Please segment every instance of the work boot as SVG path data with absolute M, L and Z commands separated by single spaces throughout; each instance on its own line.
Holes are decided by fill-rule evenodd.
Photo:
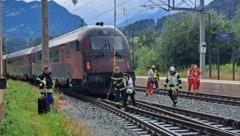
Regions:
M 116 104 L 115 102 L 115 107 L 119 109 L 120 109 L 120 103 L 118 101 Z
M 173 107 L 176 107 L 177 101 L 178 100 L 174 100 L 173 103 Z
M 176 107 L 176 103 L 174 101 L 173 103 L 173 107 Z

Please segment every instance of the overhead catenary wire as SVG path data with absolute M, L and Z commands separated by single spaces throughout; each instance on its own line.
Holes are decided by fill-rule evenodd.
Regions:
M 96 19 L 97 18 L 102 17 L 100 16 L 107 15 L 110 11 L 111 13 L 114 9 L 114 7 L 113 7 L 111 8 L 110 8 L 98 14 L 92 15 L 94 16 L 85 17 L 85 19 L 83 19 L 87 22 L 90 22 Z M 117 10 L 119 10 L 120 6 L 121 6 L 127 2 L 127 0 L 123 1 L 120 3 L 116 5 Z M 88 3 L 93 3 L 93 1 L 94 0 L 90 1 L 84 5 L 82 6 L 86 6 L 90 4 Z M 106 21 L 103 22 L 109 22 L 111 21 L 107 21 L 105 20 L 109 20 L 105 18 L 106 19 L 101 19 Z M 117 19 L 119 19 L 119 13 L 117 13 L 118 15 L 117 14 Z M 77 12 L 77 10 L 81 9 L 79 8 L 73 11 L 76 12 Z M 139 4 L 137 7 L 141 7 Z M 141 8 L 139 11 L 141 12 Z M 113 17 L 109 17 L 107 18 L 111 18 Z M 86 19 L 87 18 L 89 19 Z
M 128 15 L 133 14 L 139 13 L 142 11 L 136 10 L 139 6 L 137 6 L 129 10 L 128 11 L 126 14 L 127 15 L 121 14 L 121 15 L 117 17 L 117 20 L 121 19 L 125 17 L 126 15 L 130 16 Z M 105 19 L 106 23 L 109 23 L 113 21 L 113 18 L 111 17 L 109 17 Z
M 95 19 L 97 18 L 95 17 L 99 17 L 102 16 L 111 11 L 114 10 L 114 7 L 111 8 L 106 10 L 99 14 L 95 15 L 92 17 L 90 18 L 92 19 L 88 19 L 87 22 L 89 22 Z M 117 8 L 122 5 L 126 2 L 126 0 L 116 5 L 116 9 Z
M 96 20 L 96 18 L 98 18 L 104 15 L 107 15 L 108 18 L 102 19 L 105 24 L 107 23 L 105 22 L 109 22 L 110 25 L 111 21 L 112 19 L 113 21 L 113 18 L 108 16 L 110 15 L 108 14 L 110 11 L 111 13 L 114 8 L 113 7 L 111 8 L 106 10 L 98 14 L 93 15 L 91 16 L 85 17 L 82 19 L 86 21 L 83 21 L 89 24 L 88 22 L 90 22 L 94 20 Z M 76 12 L 81 9 L 88 6 L 94 2 L 96 1 L 94 0 L 90 0 L 83 5 L 72 11 L 72 12 Z M 116 19 L 117 17 L 117 21 L 118 20 L 123 18 L 127 16 L 125 16 L 121 14 L 123 12 L 117 12 Z M 130 1 L 127 0 L 123 1 L 120 3 L 116 5 L 117 10 L 119 10 L 120 7 L 127 2 L 128 2 Z M 133 14 L 143 12 L 142 8 L 141 10 L 140 8 L 138 11 L 134 13 L 135 12 L 130 13 L 130 12 L 126 15 L 130 16 L 130 14 Z M 146 3 L 147 0 L 146 1 L 144 0 L 145 1 L 138 4 L 141 4 Z M 110 18 L 111 20 L 110 21 L 106 21 Z M 137 6 L 135 7 L 142 7 L 139 5 Z M 77 22 L 73 22 L 71 23 L 75 23 Z
M 114 8 L 110 8 L 98 14 L 93 15 L 95 16 L 89 16 L 92 17 L 87 20 L 86 19 L 86 18 L 83 19 L 87 21 L 84 22 L 89 22 L 95 19 L 97 18 L 95 17 L 98 17 L 106 15 L 107 13 L 112 11 L 113 9 Z M 131 16 L 131 14 L 141 13 L 144 10 L 140 9 L 138 10 L 136 9 L 142 6 L 138 5 L 128 10 L 128 12 L 126 14 L 129 16 Z M 72 11 L 72 12 L 76 12 L 82 8 L 89 6 L 89 5 L 94 3 L 95 2 L 97 1 L 95 0 L 90 0 L 83 5 Z M 120 10 L 120 7 L 122 10 L 122 5 L 128 2 L 128 0 L 123 0 L 125 1 L 122 1 L 116 5 L 117 10 Z M 126 17 L 127 16 L 122 14 L 124 13 L 120 12 L 117 12 L 116 19 L 118 20 Z M 107 17 L 109 18 L 105 19 L 104 18 L 104 22 L 107 22 L 112 23 L 110 22 L 114 19 L 108 16 Z M 73 22 L 71 23 L 70 21 L 69 25 L 72 24 L 76 23 L 77 22 Z M 138 3 L 141 4 L 143 3 Z
M 117 16 L 117 20 L 121 19 L 126 17 L 126 15 L 129 16 L 132 14 L 133 15 L 137 15 L 145 11 L 146 10 L 148 10 L 146 8 L 142 9 L 139 8 L 142 8 L 142 2 L 141 4 L 136 6 L 132 8 L 127 10 L 127 14 L 126 12 L 125 14 L 121 12 L 120 15 Z M 112 17 L 108 17 L 104 19 L 106 24 L 113 22 L 114 19 Z

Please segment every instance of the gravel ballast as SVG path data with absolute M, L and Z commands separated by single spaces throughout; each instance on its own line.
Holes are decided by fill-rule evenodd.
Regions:
M 127 124 L 128 122 L 122 119 L 114 114 L 110 113 L 110 112 L 103 109 L 90 103 L 79 100 L 66 96 L 64 96 L 65 101 L 66 99 L 67 105 L 63 109 L 66 114 L 71 117 L 78 120 L 89 128 L 89 132 L 94 136 L 138 136 L 135 133 L 125 127 L 124 124 Z
M 240 107 L 238 106 L 232 106 L 221 104 L 214 103 L 201 101 L 192 99 L 187 99 L 178 97 L 178 100 L 177 107 L 180 108 L 193 111 L 205 113 L 222 117 L 231 119 L 238 120 L 240 121 Z M 161 95 L 155 94 L 152 96 L 145 97 L 145 93 L 141 92 L 137 92 L 135 96 L 135 98 L 141 100 L 153 103 L 160 104 L 168 106 L 172 106 L 172 101 L 171 101 L 169 96 L 165 95 Z
M 68 104 L 63 109 L 66 114 L 76 119 L 85 124 L 89 129 L 90 133 L 94 136 L 133 136 L 138 135 L 130 130 L 125 128 L 124 124 L 127 124 L 128 122 L 113 114 L 101 108 L 90 103 L 79 100 L 66 96 L 65 95 L 65 99 Z M 221 104 L 200 101 L 192 99 L 193 100 L 182 98 L 178 98 L 177 107 L 193 111 L 205 113 L 231 119 L 238 120 L 240 121 L 240 106 L 232 106 Z M 153 103 L 162 104 L 168 106 L 172 106 L 172 103 L 170 99 L 167 95 L 161 95 L 155 94 L 152 96 L 145 97 L 145 92 L 136 92 L 135 99 L 141 100 Z

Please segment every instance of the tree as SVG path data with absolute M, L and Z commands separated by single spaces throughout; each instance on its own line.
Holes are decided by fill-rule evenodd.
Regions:
M 135 51 L 135 57 L 136 69 L 136 73 L 138 74 L 142 74 L 146 73 L 146 67 L 147 65 L 151 65 L 155 64 L 157 58 L 155 57 L 156 55 L 154 50 L 149 48 L 150 47 L 143 46 L 139 46 Z
M 185 68 L 192 64 L 199 64 L 199 13 L 195 12 L 181 12 L 167 17 L 162 24 L 162 27 L 159 35 L 156 35 L 154 31 L 150 30 L 147 30 L 140 34 L 136 48 L 141 48 L 136 50 L 135 54 L 139 55 L 136 57 L 139 68 L 145 68 L 146 64 L 152 64 L 157 65 L 160 70 L 166 70 L 171 65 L 180 68 Z M 227 43 L 218 43 L 216 39 L 217 34 L 221 32 L 233 32 L 233 25 L 224 15 L 218 14 L 214 11 L 209 11 L 211 21 L 209 26 L 209 21 L 206 14 L 206 40 L 207 44 L 206 63 L 208 59 L 209 44 L 211 44 L 212 52 L 212 63 L 217 63 L 217 49 L 219 46 L 220 52 L 220 56 L 221 64 L 231 63 L 232 53 L 232 47 Z M 236 29 L 240 27 L 240 12 L 239 14 L 239 18 L 236 18 L 234 31 L 235 30 L 237 31 L 234 33 L 240 33 L 239 29 Z M 239 37 L 237 37 L 238 41 L 236 42 L 240 43 L 240 38 L 240 34 L 237 34 Z
M 142 46 L 146 46 L 150 48 L 150 49 L 154 47 L 153 46 L 155 43 L 156 34 L 155 33 L 152 29 L 146 29 L 148 30 L 144 30 L 142 33 L 141 32 L 138 40 L 139 44 L 140 42 Z
M 179 13 L 168 17 L 163 24 L 163 26 L 162 30 L 160 34 L 161 39 L 157 41 L 157 50 L 159 58 L 163 61 L 159 62 L 159 66 L 165 68 L 169 67 L 169 65 L 173 65 L 177 66 L 186 67 L 192 63 L 194 63 L 198 62 L 198 46 L 199 40 L 198 17 L 196 13 L 193 13 L 185 12 L 183 13 Z
M 208 25 L 207 24 L 207 28 L 206 32 L 208 32 L 207 35 L 206 39 L 208 44 L 211 44 L 212 51 L 212 55 L 213 63 L 217 64 L 217 48 L 221 49 L 220 50 L 220 63 L 223 64 L 231 63 L 232 49 L 232 48 L 229 43 L 230 42 L 219 42 L 216 37 L 217 37 L 218 34 L 222 32 L 232 32 L 232 26 L 233 28 L 231 21 L 229 21 L 225 15 L 219 14 L 215 11 L 210 11 L 210 18 L 211 20 L 210 29 Z M 208 55 L 207 58 L 208 60 Z
M 240 60 L 240 28 L 239 30 L 240 26 L 240 8 L 236 13 L 236 15 L 232 21 L 232 26 L 233 24 L 232 30 L 234 33 L 234 37 L 235 41 L 234 43 L 236 47 L 236 49 L 234 53 L 235 61 L 236 59 L 238 63 Z

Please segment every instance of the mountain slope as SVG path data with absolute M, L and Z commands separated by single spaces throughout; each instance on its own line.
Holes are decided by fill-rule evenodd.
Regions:
M 3 34 L 7 36 L 9 35 L 13 36 L 22 37 L 27 37 L 36 38 L 41 37 L 41 6 L 39 1 L 35 1 L 27 3 L 23 1 L 7 0 L 8 1 L 3 1 Z M 55 2 L 53 1 L 49 1 L 48 5 L 49 13 L 49 31 L 50 35 L 58 35 L 72 30 L 78 28 L 83 25 L 85 25 L 81 18 L 75 15 L 70 14 L 64 7 L 62 7 Z
M 235 15 L 236 11 L 239 9 L 240 5 L 240 0 L 215 0 L 211 2 L 207 7 L 207 9 L 213 9 L 217 11 L 219 13 L 221 13 L 225 15 L 230 19 L 232 19 Z
M 9 52 L 18 50 L 23 48 L 27 48 L 25 44 L 31 43 L 31 41 L 37 38 L 41 38 L 41 2 L 39 1 L 28 2 L 12 0 L 4 0 L 3 3 L 3 35 L 7 41 L 4 40 L 5 50 Z M 63 7 L 59 5 L 53 1 L 48 1 L 48 8 L 49 36 L 54 37 L 73 30 L 85 25 L 87 24 L 79 16 L 73 15 L 70 13 Z M 11 45 L 16 45 L 12 42 L 17 42 L 16 46 L 12 47 Z M 10 41 L 18 39 L 18 41 Z M 23 41 L 26 40 L 26 42 Z
M 156 23 L 158 19 L 169 15 L 169 12 L 166 11 L 162 9 L 158 10 L 157 12 L 153 13 L 145 13 L 147 12 L 142 13 L 138 13 L 134 15 L 126 20 L 122 22 L 117 26 L 122 27 L 123 27 L 134 23 L 141 20 L 152 19 L 153 19 Z

